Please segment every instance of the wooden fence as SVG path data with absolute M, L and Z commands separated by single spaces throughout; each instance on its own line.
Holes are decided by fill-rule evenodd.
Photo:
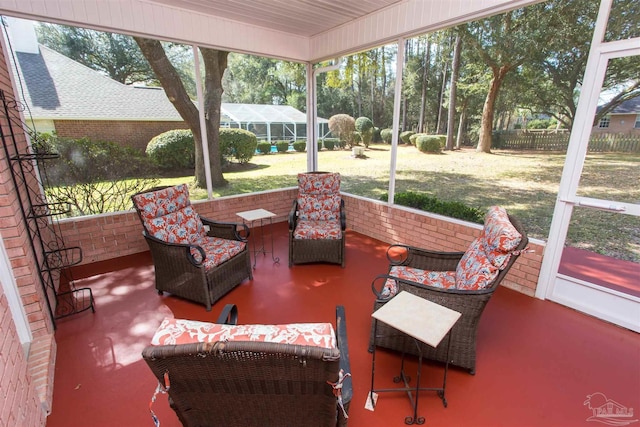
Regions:
M 567 151 L 570 133 L 551 133 L 523 132 L 497 132 L 493 134 L 492 148 L 502 149 L 542 151 Z M 588 147 L 588 152 L 640 152 L 640 135 L 608 134 L 599 134 L 591 136 Z

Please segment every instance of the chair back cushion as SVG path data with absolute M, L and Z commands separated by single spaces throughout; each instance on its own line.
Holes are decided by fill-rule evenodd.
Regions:
M 331 221 L 339 219 L 341 198 L 340 193 L 340 173 L 316 172 L 298 174 L 298 185 L 299 189 L 297 201 L 298 205 L 298 218 L 302 220 L 325 221 Z
M 156 332 L 151 342 L 152 345 L 174 345 L 204 342 L 245 341 L 251 341 L 300 345 L 336 349 L 336 338 L 333 326 L 329 323 L 302 323 L 279 325 L 230 325 L 171 318 L 165 318 Z
M 486 254 L 484 245 L 480 237 L 473 241 L 471 245 L 460 260 L 456 269 L 456 289 L 475 290 L 484 289 L 488 287 L 498 275 L 499 271 L 488 259 Z
M 477 290 L 487 288 L 498 275 L 500 270 L 505 268 L 511 256 L 511 252 L 521 243 L 522 236 L 514 227 L 504 209 L 494 205 L 488 210 L 483 230 L 480 236 L 474 240 L 459 262 L 456 269 L 456 285 L 457 289 Z
M 311 172 L 307 173 L 298 173 L 298 189 L 299 193 L 310 194 L 336 194 L 340 192 L 341 177 L 339 173 L 319 172 Z
M 297 199 L 298 203 L 298 219 L 305 220 L 324 221 L 337 220 L 340 215 L 341 196 L 338 194 L 321 194 L 317 195 L 311 194 L 299 194 Z
M 522 236 L 516 229 L 511 222 L 505 209 L 497 206 L 493 206 L 488 211 L 485 220 L 483 231 L 481 236 L 483 239 L 488 260 L 499 269 L 503 269 L 506 265 L 511 257 L 511 253 L 519 245 L 522 240 Z
M 134 204 L 140 215 L 145 230 L 153 236 L 166 242 L 186 244 L 195 242 L 206 235 L 202 221 L 190 204 L 188 188 L 184 183 L 173 187 L 168 187 L 160 190 L 138 194 L 133 197 Z
M 199 217 L 190 205 L 179 210 L 166 215 L 157 217 L 146 221 L 145 227 L 150 234 L 159 239 L 169 243 L 173 243 L 186 244 L 193 243 L 205 236 L 205 232 L 204 227 Z

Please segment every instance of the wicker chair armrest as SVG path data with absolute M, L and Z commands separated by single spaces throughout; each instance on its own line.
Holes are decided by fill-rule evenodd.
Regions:
M 392 276 L 386 274 L 382 274 L 375 277 L 372 282 L 371 285 L 372 292 L 374 293 L 377 302 L 386 302 L 392 298 L 392 296 L 384 296 L 383 293 L 384 286 L 387 280 L 394 280 L 398 281 L 399 279 Z
M 407 245 L 397 244 L 389 246 L 386 253 L 390 266 L 408 266 L 430 271 L 452 271 L 456 269 L 457 265 L 465 252 L 441 252 L 429 250 Z
M 215 323 L 220 324 L 233 325 L 237 325 L 238 314 L 238 310 L 236 304 L 226 304 Z
M 346 227 L 346 212 L 345 207 L 344 200 L 341 200 L 340 207 L 340 216 L 341 230 L 344 231 L 345 231 Z
M 227 222 L 217 221 L 201 216 L 201 219 L 204 225 L 209 227 L 208 236 L 240 241 L 247 242 L 249 237 L 250 231 L 249 227 L 243 223 Z
M 340 353 L 340 368 L 346 375 L 351 373 L 349 353 L 346 328 L 346 315 L 344 306 L 336 306 L 336 324 L 337 342 Z M 349 376 L 344 379 L 342 389 L 342 400 L 346 410 L 351 400 L 353 393 L 351 376 Z
M 295 228 L 297 224 L 297 214 L 298 206 L 297 199 L 294 199 L 291 210 L 290 211 L 288 215 L 288 222 L 289 230 L 291 231 L 295 230 Z
M 206 258 L 206 253 L 203 248 L 197 245 L 190 244 L 170 243 L 157 238 L 149 234 L 145 231 L 143 234 L 145 238 L 163 246 L 166 250 L 174 253 L 175 262 L 180 262 L 181 259 L 186 260 L 195 267 L 201 268 Z M 193 255 L 191 249 L 197 250 L 200 254 L 202 260 L 198 261 Z

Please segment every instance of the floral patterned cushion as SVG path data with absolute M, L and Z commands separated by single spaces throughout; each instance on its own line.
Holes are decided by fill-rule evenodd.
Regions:
M 174 212 L 187 206 L 190 204 L 188 186 L 184 184 L 179 185 L 148 193 L 138 194 L 133 197 L 134 202 L 143 220 L 148 220 Z
M 225 239 L 214 237 L 205 236 L 190 243 L 201 247 L 205 251 L 206 257 L 204 264 L 204 268 L 208 270 L 219 265 L 233 257 L 244 250 L 246 243 L 241 241 Z M 202 258 L 200 253 L 196 248 L 191 248 L 190 252 L 196 261 L 201 262 Z
M 474 240 L 459 262 L 456 269 L 456 289 L 476 290 L 485 289 L 495 278 L 499 274 L 499 269 L 490 262 L 485 251 L 485 247 L 483 243 L 483 239 L 480 237 Z
M 239 341 L 253 341 L 312 346 L 326 348 L 336 348 L 336 339 L 333 327 L 330 323 L 306 323 L 279 325 L 229 325 L 170 318 L 165 318 L 156 332 L 151 342 L 152 345 L 175 345 L 202 342 Z
M 511 223 L 505 209 L 497 206 L 492 206 L 489 210 L 485 218 L 485 222 L 481 238 L 483 239 L 487 257 L 491 264 L 500 269 L 504 268 L 508 262 L 511 256 L 510 252 L 514 250 L 521 242 L 522 236 Z
M 314 195 L 300 194 L 297 199 L 298 203 L 298 218 L 304 220 L 321 220 L 325 221 L 338 219 L 340 214 L 341 196 L 336 194 Z
M 296 228 L 294 232 L 294 238 L 299 239 L 334 239 L 338 240 L 342 238 L 342 233 L 340 223 L 338 220 L 322 221 L 298 220 Z
M 166 242 L 185 244 L 192 243 L 204 237 L 205 233 L 204 227 L 198 215 L 190 205 L 174 212 L 154 218 L 144 220 L 145 227 L 150 234 L 157 238 Z
M 332 194 L 340 192 L 341 177 L 339 173 L 330 173 L 302 173 L 298 174 L 298 187 L 300 193 L 311 194 Z
M 445 289 L 456 288 L 455 271 L 429 271 L 407 266 L 392 266 L 388 275 L 429 286 Z M 388 279 L 383 286 L 382 297 L 390 297 L 396 295 L 398 292 L 397 282 L 392 279 Z

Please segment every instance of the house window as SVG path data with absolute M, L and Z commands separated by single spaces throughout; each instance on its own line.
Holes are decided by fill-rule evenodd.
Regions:
M 640 114 L 638 114 L 637 116 L 636 114 L 636 119 L 635 121 L 634 128 L 639 129 L 640 129 Z
M 601 118 L 599 123 L 598 126 L 600 128 L 609 128 L 610 122 L 610 116 L 606 116 Z

